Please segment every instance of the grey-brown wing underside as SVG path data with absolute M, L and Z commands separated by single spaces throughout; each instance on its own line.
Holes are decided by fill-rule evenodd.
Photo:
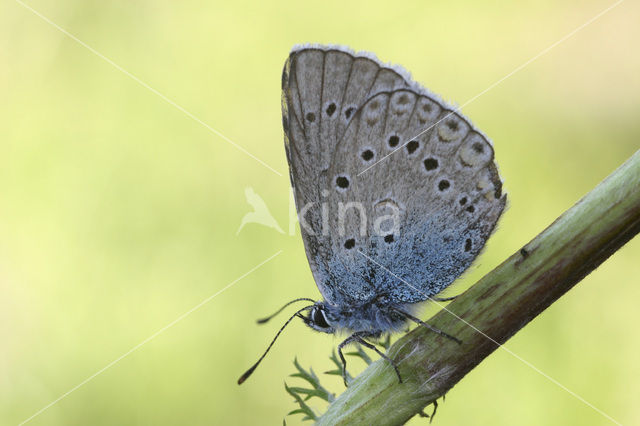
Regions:
M 383 293 L 398 301 L 417 302 L 440 292 L 467 268 L 483 247 L 504 208 L 506 199 L 493 157 L 493 149 L 487 139 L 442 101 L 410 81 L 403 70 L 388 68 L 368 56 L 359 56 L 341 50 L 309 48 L 292 52 L 283 72 L 283 122 L 290 173 L 306 251 L 317 286 L 327 301 L 335 304 L 363 302 Z M 393 229 L 389 228 L 389 220 L 379 221 L 394 212 Z

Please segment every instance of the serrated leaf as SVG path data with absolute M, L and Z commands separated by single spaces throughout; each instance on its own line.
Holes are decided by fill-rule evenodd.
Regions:
M 354 356 L 361 358 L 368 366 L 372 363 L 372 359 L 369 356 L 364 350 L 361 345 L 356 345 L 356 351 L 347 353 L 347 355 Z
M 315 420 L 317 417 L 315 413 L 306 403 L 298 393 L 296 392 L 285 383 L 285 389 L 290 395 L 294 397 L 295 401 L 301 408 L 294 410 L 289 413 L 289 415 L 294 414 L 304 414 L 305 416 L 302 420 Z
M 341 361 L 338 358 L 335 350 L 333 350 L 330 359 L 336 366 L 336 369 L 325 372 L 325 374 L 332 375 L 334 375 L 342 377 L 343 366 Z M 345 373 L 347 380 L 347 382 L 351 382 L 352 378 L 348 371 Z
M 288 415 L 297 414 L 303 414 L 303 420 L 314 420 L 318 417 L 313 410 L 305 402 L 314 397 L 319 398 L 330 403 L 334 401 L 335 395 L 322 386 L 318 377 L 311 367 L 307 370 L 302 367 L 295 357 L 294 362 L 296 372 L 290 375 L 290 377 L 298 378 L 304 380 L 310 387 L 300 386 L 288 386 L 285 382 L 285 388 L 288 393 L 294 397 L 294 402 L 300 407 L 288 413 Z

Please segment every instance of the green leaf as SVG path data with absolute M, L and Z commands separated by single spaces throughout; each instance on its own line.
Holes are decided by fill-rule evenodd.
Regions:
M 300 407 L 300 408 L 292 411 L 288 413 L 288 415 L 297 414 L 304 414 L 303 420 L 316 420 L 317 418 L 315 413 L 306 403 L 300 395 L 291 388 L 285 383 L 285 389 L 290 395 L 294 397 L 295 401 Z
M 347 353 L 347 355 L 354 356 L 361 358 L 368 366 L 372 363 L 372 359 L 369 356 L 364 350 L 361 345 L 356 345 L 356 351 Z

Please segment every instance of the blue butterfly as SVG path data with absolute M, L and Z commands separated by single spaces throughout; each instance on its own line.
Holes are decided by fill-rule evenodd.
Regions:
M 371 349 L 390 362 L 402 382 L 397 365 L 367 340 L 403 329 L 408 321 L 414 321 L 458 342 L 455 338 L 426 324 L 414 315 L 417 304 L 429 300 L 451 300 L 436 297 L 469 267 L 484 246 L 505 207 L 506 200 L 490 141 L 467 120 L 442 100 L 412 80 L 403 68 L 382 64 L 373 54 L 353 52 L 345 48 L 307 45 L 294 48 L 285 64 L 282 79 L 282 106 L 286 153 L 305 249 L 322 301 L 305 298 L 297 299 L 284 306 L 301 301 L 313 302 L 295 313 L 280 330 L 259 360 L 237 382 L 243 383 L 260 363 L 286 325 L 298 316 L 313 330 L 329 333 L 346 330 L 351 335 L 337 347 L 346 378 L 346 363 L 341 348 L 350 343 L 358 343 Z

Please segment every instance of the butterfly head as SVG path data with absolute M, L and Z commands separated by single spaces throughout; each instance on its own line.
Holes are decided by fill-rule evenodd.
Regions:
M 330 334 L 335 332 L 335 328 L 332 324 L 333 322 L 329 317 L 327 307 L 323 302 L 316 302 L 310 310 L 308 316 L 299 315 L 307 325 L 314 330 Z

